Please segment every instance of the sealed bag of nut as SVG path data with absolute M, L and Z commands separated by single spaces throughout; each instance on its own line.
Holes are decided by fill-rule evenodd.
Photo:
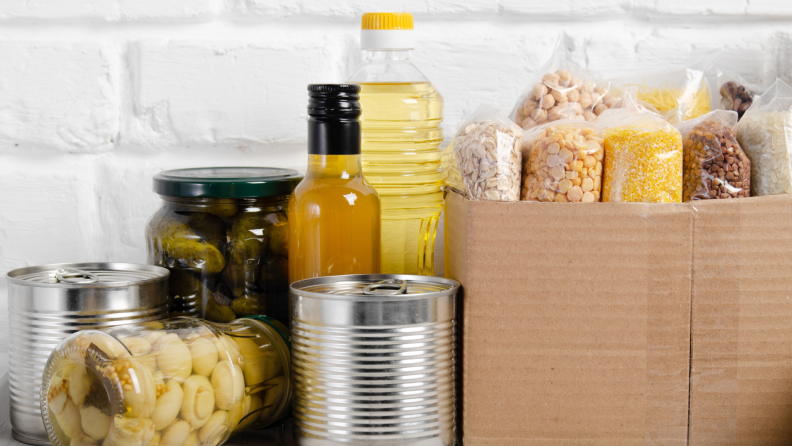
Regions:
M 745 112 L 764 89 L 758 85 L 749 83 L 739 74 L 727 72 L 719 69 L 717 71 L 717 83 L 721 98 L 721 106 L 727 110 L 732 110 L 738 113 L 738 120 L 741 119 Z
M 519 201 L 522 156 L 520 150 L 522 142 L 522 130 L 512 121 L 500 117 L 492 107 L 482 106 L 462 125 L 452 141 L 445 149 L 443 155 L 446 184 L 450 188 L 459 190 L 463 186 L 466 197 L 476 200 L 511 201 Z M 458 185 L 461 176 L 462 186 Z
M 584 121 L 570 120 L 561 120 L 538 127 L 525 132 L 524 141 L 525 176 L 521 193 L 521 200 L 528 201 L 559 202 L 600 202 L 604 152 L 602 130 L 595 125 Z
M 683 139 L 683 201 L 706 199 L 718 199 L 750 197 L 751 162 L 738 143 L 734 130 L 738 120 L 737 111 L 717 110 L 700 117 L 677 125 Z
M 538 72 L 521 95 L 509 117 L 524 129 L 529 129 L 538 125 L 562 119 L 572 119 L 592 121 L 603 111 L 611 107 L 617 98 L 610 91 L 610 84 L 596 74 L 583 70 L 569 60 L 563 38 L 559 38 L 551 58 Z

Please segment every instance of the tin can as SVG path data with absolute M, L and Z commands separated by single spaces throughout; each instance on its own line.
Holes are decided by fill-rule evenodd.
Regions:
M 456 440 L 455 411 L 455 371 L 456 299 L 459 285 L 456 281 L 435 277 L 404 275 L 348 275 L 309 279 L 296 282 L 291 286 L 292 316 L 292 371 L 295 383 L 295 397 L 293 404 L 295 440 L 299 446 L 351 445 L 356 446 L 452 446 Z
M 26 443 L 40 445 L 50 445 L 40 412 L 40 385 L 45 364 L 55 346 L 72 333 L 87 329 L 100 329 L 131 323 L 160 320 L 168 317 L 167 282 L 169 275 L 168 269 L 154 266 L 120 263 L 71 263 L 28 267 L 10 271 L 7 275 L 8 288 L 9 330 L 10 417 L 13 438 Z

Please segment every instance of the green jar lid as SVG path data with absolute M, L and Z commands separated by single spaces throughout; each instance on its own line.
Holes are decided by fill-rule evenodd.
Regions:
M 187 198 L 251 198 L 289 195 L 301 180 L 302 176 L 298 171 L 290 169 L 259 167 L 213 167 L 209 168 L 194 168 L 163 171 L 153 177 L 153 190 L 158 194 L 164 196 Z

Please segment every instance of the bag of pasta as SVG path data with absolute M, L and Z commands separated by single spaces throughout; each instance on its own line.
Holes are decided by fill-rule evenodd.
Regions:
M 541 124 L 562 119 L 574 119 L 592 121 L 603 111 L 609 108 L 617 98 L 610 92 L 610 84 L 595 73 L 584 70 L 569 60 L 562 38 L 559 38 L 555 46 L 550 60 L 539 70 L 518 99 L 509 117 L 525 130 Z
M 527 201 L 560 202 L 600 202 L 604 152 L 602 133 L 601 129 L 592 123 L 574 120 L 560 120 L 534 128 L 524 133 L 524 168 L 525 176 L 521 193 L 521 199 Z
M 629 202 L 674 203 L 682 202 L 682 144 L 680 132 L 666 121 L 662 116 L 632 104 L 621 108 L 610 109 L 602 113 L 595 123 L 604 130 L 604 140 L 605 162 L 603 178 L 602 202 Z
M 636 75 L 612 79 L 614 89 L 621 93 L 628 87 L 636 88 L 637 94 L 637 99 L 651 105 L 670 123 L 676 123 L 701 116 L 711 111 L 711 91 L 703 70 L 691 68 L 677 70 Z
M 446 173 L 446 184 L 449 188 L 464 192 L 465 196 L 474 200 L 519 201 L 521 170 L 521 161 L 522 129 L 510 120 L 501 118 L 492 107 L 482 105 L 467 121 L 463 123 L 452 141 L 444 150 L 442 158 L 443 169 Z
M 734 130 L 738 121 L 737 111 L 715 110 L 703 116 L 677 125 L 683 139 L 683 167 L 684 171 L 683 192 L 683 201 L 748 197 L 750 193 L 751 163 L 747 156 L 738 143 Z

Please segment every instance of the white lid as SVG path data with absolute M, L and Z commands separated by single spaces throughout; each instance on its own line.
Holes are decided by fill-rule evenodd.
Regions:
M 414 49 L 415 45 L 415 38 L 414 29 L 376 30 L 361 29 L 361 49 L 366 50 L 395 50 L 400 49 L 405 50 L 410 49 Z

